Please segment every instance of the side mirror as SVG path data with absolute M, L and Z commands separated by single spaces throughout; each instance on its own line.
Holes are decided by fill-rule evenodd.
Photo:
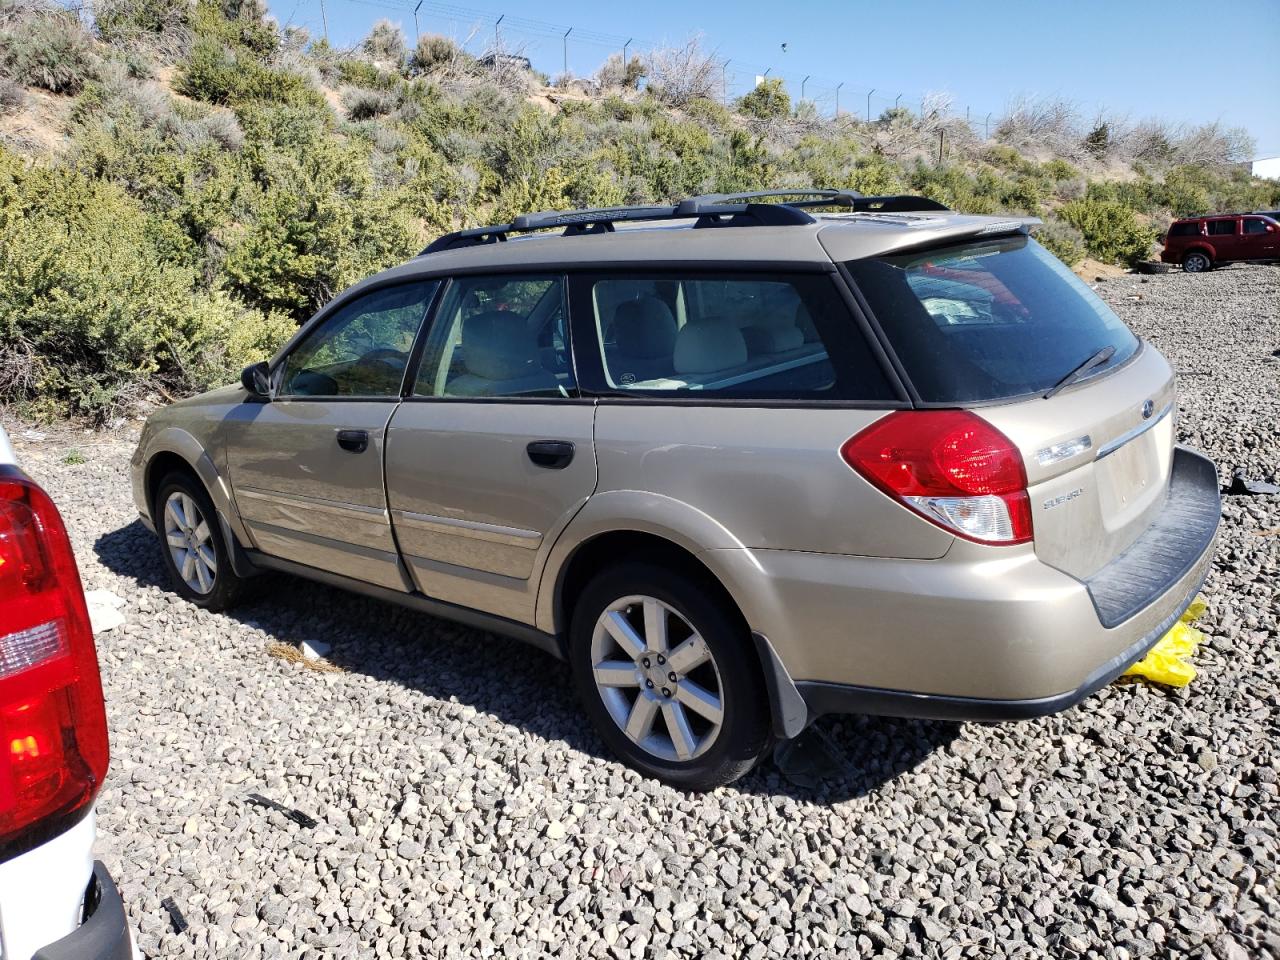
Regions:
M 1266 224 L 1266 231 L 1270 233 L 1276 232 L 1276 226 L 1271 224 Z
M 241 376 L 241 384 L 251 397 L 266 399 L 270 397 L 269 367 L 266 361 L 262 361 L 243 368 Z

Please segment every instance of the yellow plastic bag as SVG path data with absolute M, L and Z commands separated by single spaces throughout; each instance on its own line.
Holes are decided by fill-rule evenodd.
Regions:
M 1202 597 L 1198 596 L 1179 620 L 1148 652 L 1146 656 L 1125 671 L 1125 676 L 1140 676 L 1154 682 L 1176 687 L 1185 687 L 1195 678 L 1196 670 L 1186 661 L 1204 639 L 1204 634 L 1189 624 L 1205 612 L 1206 604 Z

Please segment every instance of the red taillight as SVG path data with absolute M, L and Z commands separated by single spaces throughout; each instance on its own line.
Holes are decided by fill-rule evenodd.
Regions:
M 1032 523 L 1025 470 L 1019 450 L 1001 433 L 974 413 L 957 410 L 937 411 L 899 411 L 880 419 L 847 441 L 841 448 L 842 458 L 864 478 L 931 521 L 956 534 L 981 543 L 1008 545 L 1032 540 Z
M 0 859 L 17 854 L 82 815 L 99 790 L 109 765 L 106 721 L 95 647 L 74 557 L 58 511 L 45 492 L 14 467 L 0 466 Z

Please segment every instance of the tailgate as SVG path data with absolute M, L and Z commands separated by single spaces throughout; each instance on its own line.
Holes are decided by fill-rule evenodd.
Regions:
M 1038 399 L 978 411 L 1020 447 L 1026 467 L 1037 557 L 1045 563 L 1084 580 L 1121 555 L 1152 525 L 1166 503 L 1173 457 L 1175 408 L 1173 373 L 1161 353 L 1145 344 L 1137 356 L 1122 368 L 1047 399 Z

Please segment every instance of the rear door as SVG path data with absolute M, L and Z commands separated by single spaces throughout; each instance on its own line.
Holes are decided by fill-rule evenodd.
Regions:
M 1045 562 L 1081 578 L 1090 575 L 1123 552 L 1151 523 L 1164 501 L 1172 464 L 1174 396 L 1172 369 L 1158 351 L 1140 343 L 1108 307 L 1051 254 L 1027 237 L 965 242 L 937 250 L 852 262 L 847 265 L 903 364 L 922 406 L 967 406 L 993 424 L 1021 449 L 1027 474 L 1036 554 Z M 1099 351 L 1109 352 L 1077 383 L 1047 394 Z
M 434 598 L 532 624 L 538 580 L 547 553 L 559 533 L 590 496 L 596 485 L 593 402 L 579 397 L 571 359 L 564 280 L 558 275 L 519 275 L 458 277 L 449 284 L 426 339 L 412 389 L 388 428 L 386 462 L 388 500 L 398 542 L 417 589 Z
M 1246 257 L 1241 252 L 1242 243 L 1239 234 L 1239 218 L 1219 218 L 1207 221 L 1206 228 L 1208 239 L 1215 252 L 1215 258 L 1218 262 L 1240 259 Z
M 398 590 L 407 590 L 392 535 L 383 483 L 384 433 L 399 399 L 412 344 L 439 284 L 434 281 L 419 281 L 369 292 L 338 308 L 298 341 L 272 372 L 273 395 L 268 403 L 245 403 L 228 425 L 228 461 L 236 505 L 258 548 L 274 556 Z

